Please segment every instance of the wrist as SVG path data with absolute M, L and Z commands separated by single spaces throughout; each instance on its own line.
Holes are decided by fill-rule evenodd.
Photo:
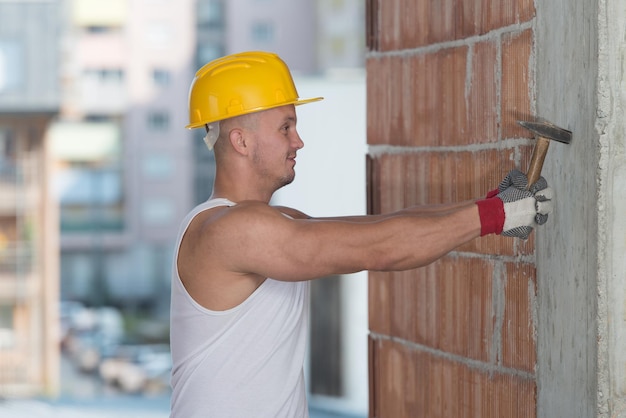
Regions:
M 503 201 L 499 198 L 488 198 L 486 199 L 482 199 L 475 202 L 478 207 L 479 215 L 481 226 L 481 236 L 487 235 L 492 233 L 499 234 L 502 232 L 505 219 L 505 214 Z

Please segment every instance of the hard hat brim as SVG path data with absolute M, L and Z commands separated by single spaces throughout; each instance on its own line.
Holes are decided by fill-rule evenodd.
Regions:
M 188 124 L 185 128 L 188 129 L 193 129 L 203 127 L 208 124 L 219 120 L 228 119 L 234 117 L 240 116 L 246 114 L 254 113 L 278 107 L 289 105 L 294 105 L 296 106 L 323 100 L 323 97 L 314 97 L 316 98 L 299 99 L 276 104 L 271 106 L 265 106 L 257 108 L 251 109 L 245 109 L 239 112 L 230 113 L 226 118 L 207 120 L 200 122 Z

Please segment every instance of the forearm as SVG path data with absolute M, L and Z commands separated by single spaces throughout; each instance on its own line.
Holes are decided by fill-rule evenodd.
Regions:
M 479 236 L 481 227 L 477 206 L 471 202 L 442 211 L 426 212 L 420 212 L 402 211 L 405 213 L 381 221 L 390 232 L 381 237 L 378 257 L 372 257 L 373 265 L 368 267 L 369 270 L 382 270 L 387 271 L 412 269 L 429 264 L 461 245 Z
M 345 216 L 321 218 L 317 219 L 330 220 L 335 220 L 353 222 L 369 222 L 392 218 L 393 217 L 407 215 L 443 215 L 465 207 L 472 206 L 476 202 L 472 200 L 458 202 L 445 204 L 419 205 L 406 208 L 401 210 L 389 213 L 370 215 Z

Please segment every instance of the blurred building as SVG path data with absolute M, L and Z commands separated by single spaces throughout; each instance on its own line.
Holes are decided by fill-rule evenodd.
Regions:
M 209 41 L 200 43 L 197 58 L 204 63 L 220 55 L 248 50 L 263 50 L 276 52 L 286 61 L 292 71 L 297 74 L 319 74 L 335 68 L 363 68 L 365 48 L 364 35 L 365 3 L 359 0 L 198 0 L 198 9 L 215 18 L 221 15 L 223 20 L 217 25 L 206 25 L 204 21 L 199 26 L 199 33 L 212 33 L 212 36 L 199 36 L 198 40 Z
M 364 68 L 365 64 L 365 2 L 361 0 L 316 0 L 317 9 L 316 41 L 317 69 L 323 71 L 340 68 L 345 69 Z
M 363 67 L 363 3 L 357 0 L 182 0 L 175 2 L 164 0 L 1 0 L 0 5 L 0 396 L 19 394 L 54 394 L 58 385 L 59 298 L 91 304 L 154 308 L 156 312 L 168 313 L 172 243 L 181 219 L 194 204 L 206 199 L 211 194 L 213 157 L 201 141 L 202 131 L 190 132 L 182 128 L 187 124 L 187 92 L 195 70 L 216 57 L 241 50 L 260 49 L 279 52 L 296 74 L 321 74 L 331 68 Z M 342 395 L 340 388 L 327 394 Z
M 53 150 L 58 162 L 54 192 L 60 201 L 62 298 L 94 305 L 112 305 L 149 308 L 168 313 L 171 248 L 180 220 L 192 205 L 192 144 L 188 132 L 184 128 L 187 122 L 187 90 L 194 72 L 195 20 L 195 1 L 133 0 L 66 0 L 64 12 L 61 113 L 51 132 Z
M 47 134 L 48 126 L 59 110 L 58 69 L 59 48 L 58 44 L 60 1 L 10 1 L 0 1 L 0 397 L 28 396 L 55 393 L 58 385 L 58 226 L 56 205 L 48 187 L 48 180 L 51 176 L 51 164 Z

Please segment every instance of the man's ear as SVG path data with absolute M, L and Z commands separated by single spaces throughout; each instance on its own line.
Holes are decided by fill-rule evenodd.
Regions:
M 228 134 L 228 138 L 234 150 L 239 153 L 243 155 L 247 155 L 249 150 L 247 144 L 246 137 L 244 131 L 240 128 L 232 128 Z

